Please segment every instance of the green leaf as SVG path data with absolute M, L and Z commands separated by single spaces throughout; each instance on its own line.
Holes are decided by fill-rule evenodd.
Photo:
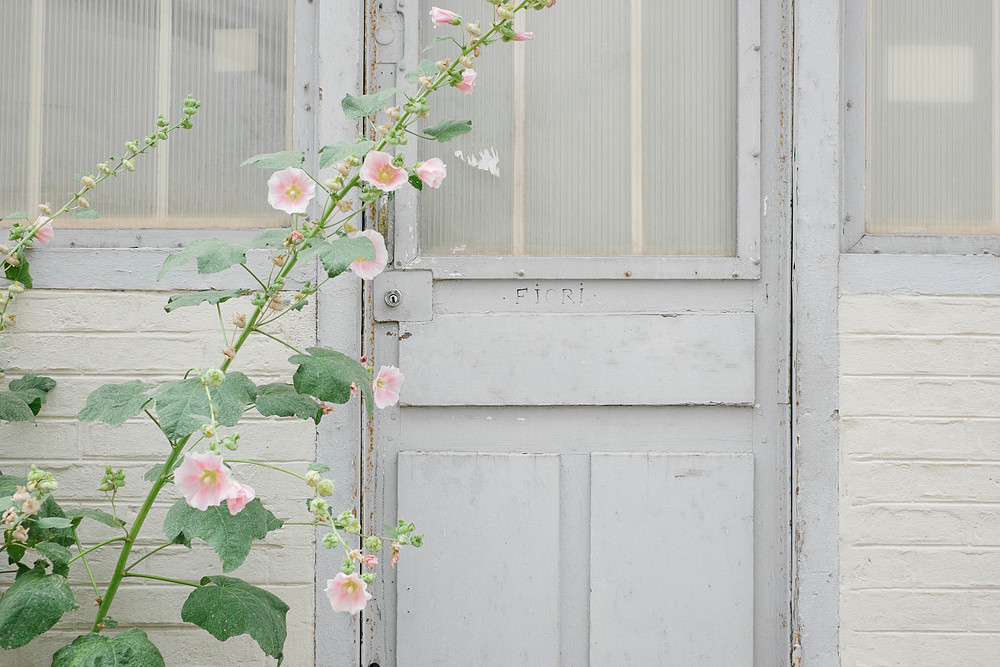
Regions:
M 285 240 L 292 231 L 288 228 L 272 228 L 265 231 L 255 237 L 249 245 L 250 248 L 261 249 L 271 246 L 271 247 L 282 246 Z
M 199 429 L 204 424 L 211 423 L 211 408 L 205 387 L 198 377 L 167 383 L 157 389 L 154 395 L 161 428 L 169 438 L 183 437 Z M 256 386 L 242 373 L 235 372 L 227 374 L 223 384 L 210 390 L 218 422 L 225 426 L 235 426 L 247 408 L 256 399 Z
M 375 247 L 371 240 L 364 236 L 359 236 L 352 238 L 342 236 L 332 241 L 328 241 L 315 237 L 309 240 L 309 244 L 317 253 L 329 277 L 333 278 L 347 270 L 353 262 L 360 258 L 375 259 Z
M 197 258 L 197 272 L 203 274 L 207 274 L 219 272 L 229 268 L 234 265 L 245 263 L 248 246 L 243 244 L 232 244 L 224 240 L 212 238 L 196 240 L 192 242 L 182 251 L 169 255 L 166 259 L 158 276 L 158 281 L 168 272 Z
M 0 421 L 17 422 L 31 422 L 35 421 L 35 414 L 29 405 L 20 396 L 8 391 L 0 391 Z
M 417 67 L 406 74 L 405 78 L 408 83 L 416 83 L 420 77 L 436 77 L 439 73 L 434 61 L 427 59 L 423 59 Z
M 51 528 L 60 529 L 69 528 L 73 525 L 70 519 L 63 517 L 45 517 L 37 520 L 37 525 L 41 528 Z
M 164 467 L 163 463 L 152 466 L 144 475 L 144 480 L 152 482 L 156 480 L 160 475 Z M 170 470 L 171 474 L 182 462 L 182 458 L 178 458 L 174 463 Z
M 253 540 L 264 538 L 268 532 L 278 529 L 284 524 L 262 505 L 259 499 L 254 499 L 235 515 L 230 514 L 225 500 L 221 506 L 213 506 L 203 511 L 190 507 L 183 498 L 173 505 L 165 518 L 163 528 L 166 538 L 171 541 L 176 540 L 182 533 L 188 542 L 195 537 L 205 540 L 219 555 L 224 572 L 231 572 L 243 563 L 250 551 Z
M 314 471 L 321 474 L 330 471 L 330 466 L 317 462 L 316 462 L 309 465 L 307 469 L 309 471 Z
M 54 563 L 68 563 L 73 556 L 69 549 L 55 542 L 49 541 L 41 542 L 35 545 L 35 549 L 44 556 Z
M 388 99 L 397 93 L 405 92 L 399 88 L 388 88 L 375 93 L 356 97 L 348 94 L 342 101 L 342 108 L 348 119 L 354 119 L 361 118 L 372 115 L 379 111 L 385 104 Z
M 283 646 L 287 635 L 286 616 L 289 607 L 281 599 L 267 591 L 253 586 L 239 579 L 222 576 L 212 576 L 201 579 L 202 587 L 194 590 L 184 603 L 181 613 L 182 620 L 198 625 L 221 641 L 248 633 L 258 644 L 265 654 L 277 658 L 279 666 L 283 659 Z
M 423 129 L 423 133 L 434 138 L 440 142 L 446 142 L 457 137 L 468 133 L 472 131 L 472 120 L 446 120 L 429 127 Z
M 33 282 L 30 274 L 29 263 L 23 251 L 18 251 L 17 256 L 20 262 L 18 266 L 5 265 L 5 276 L 8 280 L 21 282 L 25 287 L 29 289 L 33 287 Z
M 146 393 L 153 385 L 136 380 L 125 383 L 103 385 L 88 395 L 86 406 L 78 413 L 78 419 L 83 422 L 101 421 L 113 427 L 120 426 L 128 419 L 140 413 L 151 399 Z
M 71 644 L 62 648 L 53 655 L 52 667 L 165 667 L 165 661 L 157 648 L 148 638 L 144 631 L 138 628 L 132 628 L 113 637 L 97 633 L 91 633 L 79 637 Z M 114 627 L 106 622 L 111 619 L 105 618 L 107 627 Z
M 1 220 L 22 220 L 20 219 L 28 220 L 28 213 L 24 211 L 18 211 L 7 215 L 0 219 Z
M 167 313 L 182 307 L 197 306 L 204 302 L 214 305 L 220 303 L 249 294 L 251 290 L 241 289 L 235 289 L 231 290 L 211 290 L 180 294 L 171 296 L 164 308 Z
M 376 145 L 374 141 L 366 140 L 358 143 L 348 142 L 340 142 L 325 146 L 320 151 L 320 160 L 319 165 L 321 169 L 326 168 L 351 156 L 362 157 Z
M 289 362 L 300 365 L 293 375 L 294 386 L 301 393 L 307 393 L 321 400 L 339 404 L 346 403 L 351 397 L 350 386 L 355 382 L 364 396 L 369 416 L 373 413 L 374 407 L 370 372 L 356 360 L 336 351 L 324 348 L 307 348 L 308 354 L 291 356 Z
M 301 167 L 304 163 L 306 157 L 304 152 L 296 151 L 282 151 L 274 153 L 259 154 L 249 158 L 243 162 L 240 166 L 253 165 L 262 169 L 273 169 L 278 170 L 290 167 Z
M 428 44 L 421 52 L 426 52 L 439 44 L 450 41 L 461 47 L 461 45 L 452 37 L 437 37 Z
M 98 522 L 113 528 L 119 528 L 125 525 L 124 521 L 116 518 L 112 515 L 101 510 L 90 508 L 82 508 L 80 509 L 65 511 L 66 516 L 74 521 L 75 525 L 79 525 L 78 521 L 87 518 Z
M 92 208 L 78 208 L 73 210 L 72 217 L 76 219 L 98 219 L 99 217 L 97 211 Z
M 412 186 L 419 191 L 422 191 L 423 187 L 423 183 L 417 174 L 411 174 L 408 179 L 411 186 Z
M 26 645 L 34 638 L 50 629 L 61 617 L 65 612 L 77 609 L 77 605 L 65 577 L 57 574 L 46 574 L 43 567 L 37 566 L 33 569 L 26 569 L 19 572 L 14 582 L 0 600 L 0 647 L 8 650 Z
M 20 379 L 14 380 L 9 383 L 10 390 L 24 401 L 30 408 L 33 414 L 37 415 L 46 400 L 46 396 L 56 385 L 56 381 L 48 377 L 27 374 Z
M 258 387 L 256 402 L 256 409 L 262 416 L 297 417 L 304 419 L 313 419 L 318 424 L 323 416 L 322 408 L 311 396 L 298 393 L 292 385 L 278 382 Z

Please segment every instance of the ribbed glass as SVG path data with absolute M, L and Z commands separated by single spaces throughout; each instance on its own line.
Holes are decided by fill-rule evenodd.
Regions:
M 182 100 L 189 92 L 204 102 L 192 131 L 176 133 L 159 148 L 137 160 L 137 171 L 103 183 L 92 197 L 99 221 L 75 221 L 88 226 L 262 226 L 284 219 L 266 204 L 266 172 L 238 165 L 251 154 L 289 149 L 291 68 L 290 41 L 291 3 L 286 0 L 28 0 L 6 3 L 0 32 L 0 167 L 4 208 L 32 208 L 42 200 L 61 205 L 78 186 L 80 174 L 94 173 L 98 162 L 124 153 L 124 142 L 148 136 L 160 111 L 173 123 L 181 118 Z
M 1000 184 L 997 179 L 1000 162 L 1000 124 L 997 82 L 1000 71 L 996 40 L 1000 26 L 995 0 L 869 0 L 868 9 L 869 22 L 867 108 L 866 231 L 873 233 L 911 233 L 966 234 L 1000 233 Z
M 555 256 L 682 255 L 736 255 L 736 0 L 633 0 L 617 3 L 613 10 L 598 0 L 578 0 L 559 4 L 555 10 L 520 14 L 517 29 L 538 33 L 537 41 L 492 47 L 475 63 L 478 77 L 473 100 L 453 90 L 435 96 L 432 119 L 472 118 L 474 132 L 444 145 L 425 148 L 424 158 L 439 155 L 449 166 L 445 188 L 421 194 L 420 242 L 423 255 L 473 254 Z M 457 0 L 448 6 L 468 20 L 492 21 L 490 7 L 479 0 Z M 458 34 L 458 28 L 432 28 L 427 14 L 433 2 L 421 0 L 422 44 L 440 35 Z M 496 174 L 473 163 L 484 157 L 496 156 Z M 427 55 L 434 60 L 452 55 L 447 46 L 438 46 Z

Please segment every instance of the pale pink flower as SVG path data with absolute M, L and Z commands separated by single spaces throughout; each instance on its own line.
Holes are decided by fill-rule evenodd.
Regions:
M 237 514 L 245 508 L 247 504 L 255 498 L 255 491 L 251 486 L 232 480 L 228 494 L 226 497 L 228 509 L 231 515 Z
M 174 472 L 174 482 L 184 497 L 189 506 L 204 511 L 210 506 L 217 506 L 230 495 L 230 471 L 224 464 L 222 457 L 209 451 L 201 454 L 185 454 L 184 461 Z
M 350 612 L 352 615 L 364 609 L 366 603 L 372 596 L 366 590 L 366 585 L 357 574 L 346 575 L 341 571 L 334 579 L 328 580 L 326 591 L 333 610 Z
M 446 165 L 438 158 L 432 158 L 416 166 L 415 170 L 417 175 L 423 183 L 432 188 L 439 188 L 446 176 Z
M 404 185 L 408 179 L 405 169 L 394 164 L 392 155 L 381 151 L 371 151 L 366 155 L 360 171 L 360 178 L 376 188 L 385 192 L 390 192 L 398 189 Z
M 22 503 L 26 501 L 31 497 L 30 495 L 24 486 L 18 486 L 15 492 L 12 497 L 12 500 L 17 503 Z
M 514 41 L 521 42 L 534 40 L 534 34 L 531 32 L 526 32 L 523 31 L 515 33 L 512 39 Z
M 547 0 L 546 5 L 546 7 L 550 8 L 554 6 L 556 4 L 556 0 Z
M 41 505 L 38 499 L 30 498 L 23 502 L 22 509 L 23 513 L 27 515 L 32 515 L 37 513 L 41 509 Z
M 36 230 L 33 238 L 41 245 L 50 241 L 54 238 L 54 230 L 48 216 L 39 216 L 36 220 L 35 224 Z
M 304 235 L 299 230 L 295 230 L 291 232 L 290 237 L 291 241 L 296 242 L 300 242 L 305 239 Z
M 477 74 L 473 69 L 467 69 L 462 74 L 462 81 L 455 86 L 461 91 L 467 94 L 472 94 Z
M 2 521 L 6 525 L 8 529 L 13 527 L 17 522 L 19 517 L 17 511 L 13 508 L 9 508 L 2 514 Z
M 352 238 L 359 236 L 364 236 L 371 240 L 375 247 L 375 259 L 370 259 L 359 257 L 348 268 L 364 280 L 371 280 L 385 269 L 388 261 L 388 253 L 384 238 L 376 230 L 366 230 L 348 234 Z
M 396 404 L 398 400 L 401 386 L 405 377 L 395 366 L 381 366 L 379 371 L 373 382 L 374 400 L 377 407 L 381 409 Z
M 12 531 L 11 536 L 11 540 L 15 542 L 27 543 L 28 539 L 28 532 L 24 525 L 20 525 Z
M 460 25 L 462 20 L 460 16 L 448 10 L 432 7 L 429 13 L 435 28 L 441 25 Z
M 379 561 L 377 556 L 373 554 L 369 554 L 361 557 L 361 562 L 366 568 L 370 569 L 374 569 L 377 565 Z
M 289 214 L 298 214 L 305 213 L 309 203 L 315 195 L 315 184 L 303 170 L 292 167 L 288 167 L 280 171 L 274 173 L 268 181 L 268 202 L 274 208 Z

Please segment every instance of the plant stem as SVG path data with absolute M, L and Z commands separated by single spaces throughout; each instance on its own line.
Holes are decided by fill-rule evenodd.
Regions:
M 126 540 L 126 537 L 116 537 L 100 543 L 80 553 L 68 561 L 71 563 L 80 558 L 82 558 L 93 551 L 112 543 Z
M 258 333 L 278 342 L 299 354 L 304 354 L 304 353 L 288 343 L 258 328 L 254 328 L 253 332 Z
M 81 558 L 84 564 L 95 594 L 95 598 L 100 598 L 100 592 L 97 585 L 90 566 L 85 556 L 76 528 L 73 528 L 73 535 Z
M 149 579 L 185 585 L 197 588 L 203 587 L 201 584 L 188 581 L 153 575 L 130 573 L 124 573 L 123 577 L 142 578 Z
M 288 474 L 303 480 L 306 480 L 304 476 L 298 474 L 283 468 L 273 465 L 251 460 L 243 460 L 226 458 L 227 463 L 239 463 L 259 466 L 268 468 Z
M 125 572 L 126 574 L 133 568 L 145 559 L 153 555 L 161 550 L 166 548 L 172 545 L 174 543 L 169 543 L 160 546 L 144 555 L 125 568 Z

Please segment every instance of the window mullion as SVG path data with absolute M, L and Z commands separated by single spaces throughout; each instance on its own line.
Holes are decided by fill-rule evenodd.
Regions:
M 513 227 L 512 244 L 512 255 L 524 255 L 526 250 L 526 214 L 525 209 L 526 185 L 525 181 L 526 167 L 526 132 L 527 110 L 526 96 L 527 88 L 527 49 L 516 47 L 513 51 L 514 75 L 513 113 L 514 117 L 513 135 L 512 194 L 512 223 Z M 523 30 L 525 26 L 526 12 L 515 14 L 516 30 Z
M 642 17 L 642 0 L 631 0 L 630 46 L 630 114 L 631 164 L 631 253 L 637 255 L 643 254 L 643 102 L 642 37 L 643 28 Z
M 43 121 L 44 67 L 45 50 L 44 41 L 45 0 L 32 0 L 30 28 L 30 55 L 28 115 L 28 206 L 32 206 L 41 202 L 42 136 Z
M 173 0 L 159 0 L 159 24 L 157 70 L 158 74 L 157 85 L 157 112 L 168 115 L 171 103 L 171 68 Z M 169 158 L 169 145 L 165 142 L 160 144 L 155 154 L 157 162 L 156 197 L 156 217 L 163 219 L 168 216 Z

